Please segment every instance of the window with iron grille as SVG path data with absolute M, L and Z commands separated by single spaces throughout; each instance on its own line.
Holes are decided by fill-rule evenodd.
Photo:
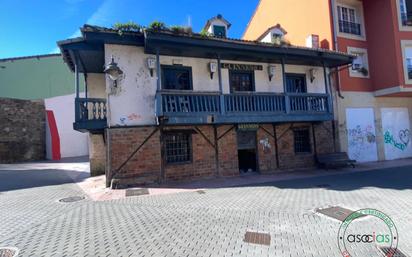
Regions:
M 355 9 L 347 7 L 342 6 L 338 6 L 339 29 L 340 32 L 344 33 L 353 34 L 359 36 L 361 36 L 361 24 L 357 22 L 357 14 Z
M 174 133 L 166 133 L 164 142 L 165 144 L 165 155 L 166 163 L 170 164 L 179 163 L 183 163 L 190 162 L 192 159 L 191 135 L 192 133 L 186 132 L 178 132 Z
M 310 135 L 309 130 L 308 128 L 305 128 L 301 129 L 295 129 L 294 132 L 294 145 L 295 153 L 309 153 L 311 152 Z

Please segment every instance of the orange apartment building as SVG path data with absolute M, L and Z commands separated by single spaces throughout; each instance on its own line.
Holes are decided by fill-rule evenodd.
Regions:
M 287 38 L 294 45 L 327 48 L 353 54 L 357 56 L 352 65 L 336 70 L 333 80 L 335 92 L 335 121 L 338 138 L 338 150 L 348 152 L 350 157 L 360 162 L 383 160 L 389 160 L 412 157 L 411 127 L 412 101 L 412 0 L 261 0 L 244 33 L 243 39 L 255 40 L 270 27 L 278 24 L 287 31 Z

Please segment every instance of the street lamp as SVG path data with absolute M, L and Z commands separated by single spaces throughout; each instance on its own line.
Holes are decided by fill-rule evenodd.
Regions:
M 123 73 L 123 72 L 118 66 L 116 62 L 114 62 L 114 59 L 112 55 L 111 60 L 111 62 L 107 65 L 105 67 L 104 71 L 114 83 L 114 87 L 117 87 L 117 82 Z

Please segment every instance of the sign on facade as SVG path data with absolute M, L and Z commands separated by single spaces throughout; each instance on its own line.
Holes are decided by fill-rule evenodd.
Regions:
M 384 144 L 385 160 L 391 160 L 403 158 L 412 157 L 412 152 L 409 113 L 407 108 L 381 108 L 382 124 L 382 129 Z
M 378 160 L 377 152 L 376 137 L 376 133 L 374 119 L 375 121 L 373 108 L 347 108 L 346 111 L 347 135 L 348 139 L 348 154 L 350 158 L 355 160 L 359 162 L 369 162 Z
M 250 71 L 259 70 L 263 70 L 263 66 L 261 65 L 240 64 L 232 63 L 222 63 L 221 66 L 221 68 L 225 69 L 243 71 Z
M 258 130 L 259 126 L 258 124 L 238 124 L 237 127 L 238 130 L 241 131 L 254 131 Z

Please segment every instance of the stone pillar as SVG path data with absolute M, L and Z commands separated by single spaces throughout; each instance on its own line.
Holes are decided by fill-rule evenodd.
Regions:
M 104 135 L 102 134 L 93 134 L 89 133 L 89 150 L 90 170 L 91 176 L 96 176 L 105 174 L 106 156 L 106 146 L 104 142 Z

